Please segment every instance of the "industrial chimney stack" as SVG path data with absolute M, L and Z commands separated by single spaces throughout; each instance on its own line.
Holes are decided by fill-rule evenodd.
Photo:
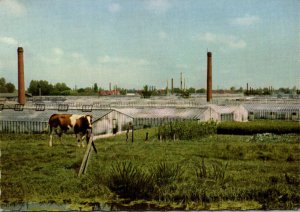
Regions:
M 24 74 L 24 64 L 23 53 L 23 49 L 22 47 L 18 47 L 17 51 L 18 55 L 18 100 L 19 104 L 20 104 L 24 105 L 26 100 L 25 99 L 25 91 Z
M 207 52 L 207 102 L 210 102 L 212 98 L 212 54 L 211 52 Z

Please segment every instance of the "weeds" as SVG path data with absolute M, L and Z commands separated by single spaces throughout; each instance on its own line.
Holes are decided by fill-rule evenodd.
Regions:
M 68 148 L 63 148 L 58 144 L 50 148 L 47 142 L 48 138 L 44 135 L 8 135 L 0 134 L 1 146 L 1 203 L 24 202 L 49 202 L 78 204 L 104 201 L 112 203 L 125 200 L 129 205 L 133 202 L 145 202 L 157 205 L 166 205 L 171 209 L 179 206 L 182 210 L 225 209 L 237 208 L 248 209 L 295 209 L 300 207 L 300 198 L 299 163 L 300 159 L 298 135 L 279 136 L 274 143 L 268 137 L 268 142 L 264 141 L 247 142 L 252 136 L 213 135 L 187 142 L 144 142 L 145 131 L 137 132 L 143 142 L 124 143 L 124 136 L 116 136 L 112 139 L 95 141 L 99 154 L 93 154 L 86 175 L 77 178 L 78 168 L 84 154 L 84 149 L 78 149 L 73 137 L 65 136 L 65 142 Z M 254 206 L 245 206 L 245 202 L 255 202 Z M 147 129 L 151 134 L 156 131 Z M 221 208 L 216 204 L 225 205 Z M 175 124 L 171 128 L 175 130 Z M 226 205 L 226 201 L 231 203 Z
M 167 162 L 160 162 L 158 165 L 151 169 L 151 173 L 152 173 L 155 184 L 160 187 L 163 186 L 170 184 L 178 179 L 182 176 L 183 172 L 182 167 L 177 164 L 176 165 L 165 163 Z
M 203 158 L 202 161 L 201 165 L 196 165 L 195 170 L 195 174 L 197 181 L 202 183 L 206 181 L 210 181 L 212 180 L 217 184 L 223 185 L 225 181 L 226 169 L 227 171 L 228 164 L 227 162 L 224 164 L 220 162 L 216 161 L 213 161 L 211 165 L 212 169 L 208 169 L 208 167 L 205 163 Z
M 118 162 L 116 165 L 112 166 L 109 176 L 108 186 L 110 189 L 121 197 L 126 198 L 133 200 L 141 198 L 148 199 L 153 189 L 152 177 L 141 169 L 135 166 L 130 162 Z
M 129 162 L 119 162 L 115 165 L 114 165 L 110 172 L 108 182 L 108 187 L 114 192 L 123 198 L 128 198 L 132 200 L 143 198 L 148 200 L 150 197 L 154 199 L 160 199 L 163 195 L 165 199 L 170 193 L 170 190 L 174 184 L 178 181 L 182 174 L 182 170 L 180 166 L 176 165 L 168 164 L 164 162 L 159 163 L 158 165 L 153 167 L 149 170 L 145 170 L 145 171 Z

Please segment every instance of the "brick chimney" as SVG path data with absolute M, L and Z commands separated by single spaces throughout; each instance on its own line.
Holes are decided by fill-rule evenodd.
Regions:
M 24 65 L 23 52 L 24 52 L 22 47 L 18 47 L 17 51 L 18 55 L 18 100 L 19 104 L 23 104 L 24 105 L 26 101 L 25 96 L 25 91 L 24 74 Z
M 212 98 L 212 54 L 211 52 L 207 52 L 207 102 L 210 102 Z

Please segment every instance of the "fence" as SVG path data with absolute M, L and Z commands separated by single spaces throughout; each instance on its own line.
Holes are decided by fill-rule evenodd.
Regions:
M 31 121 L 12 121 L 0 120 L 0 132 L 5 133 L 40 133 L 44 132 L 47 128 L 48 127 L 48 123 L 47 122 Z

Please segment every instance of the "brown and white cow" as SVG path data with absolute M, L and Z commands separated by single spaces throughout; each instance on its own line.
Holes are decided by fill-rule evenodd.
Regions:
M 88 129 L 92 130 L 92 117 L 91 115 L 87 115 L 65 114 L 53 114 L 49 119 L 50 136 L 49 146 L 51 147 L 52 145 L 52 138 L 54 133 L 55 133 L 61 138 L 62 134 L 67 132 L 74 133 L 76 137 L 78 142 L 78 146 L 80 147 L 80 140 L 82 145 L 84 148 L 84 145 L 83 138 L 86 137 L 87 143 L 89 139 L 88 134 Z

